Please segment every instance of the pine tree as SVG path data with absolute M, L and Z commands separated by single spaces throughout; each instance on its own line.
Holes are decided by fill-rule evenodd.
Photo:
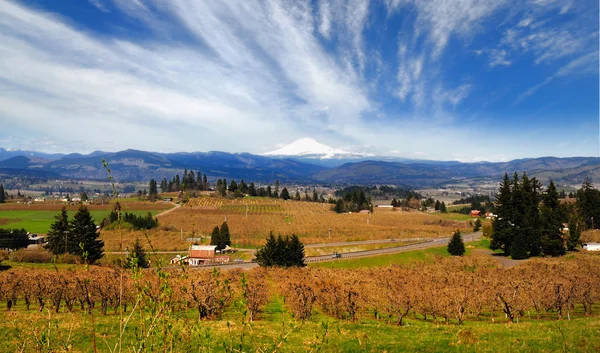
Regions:
M 69 244 L 68 248 L 70 253 L 83 257 L 90 263 L 94 263 L 98 260 L 103 257 L 103 252 L 104 242 L 98 239 L 99 235 L 97 231 L 96 226 L 88 209 L 84 206 L 81 206 L 70 223 Z
M 256 260 L 258 264 L 262 267 L 269 267 L 277 265 L 274 263 L 275 253 L 277 250 L 277 241 L 272 232 L 271 231 L 264 247 L 258 249 L 256 256 Z
M 436 210 L 440 210 L 440 207 L 441 205 L 439 200 L 436 200 L 434 208 Z
M 512 245 L 510 254 L 512 258 L 516 260 L 525 259 L 529 257 L 528 251 L 527 253 L 528 245 L 527 238 L 523 236 L 517 235 L 515 237 Z
M 393 198 L 391 202 L 391 206 L 394 207 L 398 207 L 398 203 L 396 199 L 397 198 Z
M 559 196 L 553 181 L 551 180 L 548 187 L 544 200 L 542 208 L 542 228 L 541 247 L 544 255 L 557 256 L 566 254 L 565 253 L 564 241 L 562 237 L 562 222 L 559 214 L 560 210 L 559 209 L 560 205 Z
M 5 203 L 5 191 L 3 185 L 4 184 L 0 184 L 0 203 Z
M 334 210 L 337 213 L 343 213 L 344 211 L 344 204 L 342 199 L 338 199 L 336 202 L 336 204 Z
M 317 191 L 313 189 L 313 193 L 312 200 L 314 202 L 318 202 L 319 198 L 318 200 L 318 195 Z
M 148 268 L 150 265 L 147 259 L 147 255 L 139 239 L 140 238 L 136 238 L 132 249 L 128 255 L 127 261 L 125 265 L 126 268 Z
M 297 189 L 295 195 L 294 199 L 297 201 L 300 201 L 301 199 L 301 198 L 300 194 L 298 190 Z
M 47 243 L 46 248 L 50 251 L 55 254 L 62 254 L 68 252 L 67 246 L 68 234 L 70 230 L 69 226 L 68 213 L 66 207 L 62 206 L 61 213 L 55 216 L 55 222 L 51 226 L 46 238 Z
M 496 197 L 495 204 L 496 212 L 498 217 L 492 222 L 492 227 L 493 231 L 490 244 L 490 248 L 494 250 L 499 249 L 503 249 L 506 255 L 510 255 L 510 248 L 512 244 L 514 223 L 512 221 L 514 210 L 512 199 L 512 193 L 511 182 L 506 172 L 500 186 L 499 191 Z
M 461 256 L 466 252 L 463 240 L 461 234 L 459 230 L 456 230 L 450 240 L 447 249 L 450 254 L 454 256 Z
M 295 266 L 302 267 L 307 266 L 304 262 L 305 253 L 304 252 L 304 245 L 294 233 L 287 242 L 288 252 L 287 250 L 288 255 L 287 262 L 287 267 Z
M 221 240 L 220 231 L 218 226 L 215 226 L 213 229 L 211 236 L 210 245 L 216 245 L 218 250 L 220 250 L 219 247 Z
M 598 225 L 600 221 L 600 191 L 595 189 L 589 179 L 587 177 L 582 184 L 582 188 L 577 191 L 576 196 L 576 205 L 582 218 L 583 223 L 586 229 L 598 228 Z
M 156 180 L 152 179 L 151 179 L 149 183 L 149 193 L 148 193 L 150 202 L 151 201 L 155 201 L 157 199 L 158 193 L 158 189 Z
M 278 198 L 279 196 L 279 189 L 280 183 L 278 179 L 277 179 L 275 183 L 275 186 L 273 196 L 274 198 Z
M 252 182 L 251 182 L 248 189 L 248 194 L 251 196 L 257 196 L 257 191 L 254 183 Z
M 290 198 L 290 196 L 288 191 L 286 187 L 285 186 L 282 190 L 280 197 L 284 200 L 289 200 Z
M 475 221 L 474 225 L 473 232 L 476 232 L 480 230 L 482 225 L 480 220 L 478 217 Z
M 581 234 L 581 230 L 579 224 L 576 219 L 574 215 L 569 222 L 568 229 L 569 227 L 569 236 L 567 240 L 567 249 L 570 251 L 575 251 L 581 244 L 581 239 L 580 241 Z
M 224 249 L 226 246 L 230 246 L 231 244 L 231 239 L 229 230 L 228 226 L 226 222 L 224 222 L 221 227 L 220 230 L 220 237 L 218 247 L 219 251 L 220 250 Z
M 444 201 L 442 201 L 440 205 L 440 212 L 444 213 L 448 212 L 447 211 L 446 205 Z

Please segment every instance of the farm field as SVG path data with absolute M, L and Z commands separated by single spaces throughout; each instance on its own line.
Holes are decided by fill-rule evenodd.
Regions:
M 310 244 L 378 239 L 430 237 L 447 237 L 457 228 L 464 232 L 468 232 L 472 229 L 471 220 L 458 215 L 427 214 L 419 212 L 394 211 L 390 209 L 375 209 L 373 214 L 335 214 L 329 204 L 279 200 L 251 197 L 240 199 L 229 199 L 217 197 L 205 196 L 191 199 L 189 203 L 159 218 L 159 228 L 145 232 L 124 231 L 124 240 L 137 236 L 149 239 L 156 250 L 186 250 L 189 244 L 184 239 L 188 237 L 204 237 L 204 242 L 208 243 L 213 227 L 220 226 L 226 220 L 229 227 L 234 247 L 260 247 L 269 233 L 286 235 L 297 234 L 305 244 Z M 108 249 L 118 249 L 119 234 L 115 231 L 102 231 L 102 237 Z
M 28 205 L 22 204 L 7 203 L 0 205 L 0 227 L 5 228 L 23 228 L 30 232 L 45 234 L 49 230 L 51 225 L 54 221 L 54 217 L 58 214 L 63 206 L 61 203 L 52 204 L 48 203 Z M 172 207 L 172 205 L 146 202 L 131 202 L 122 204 L 122 211 L 132 213 L 138 215 L 144 215 L 149 212 L 156 214 L 161 211 Z M 88 207 L 97 225 L 106 216 L 109 214 L 113 207 L 113 203 L 104 205 L 89 205 Z M 67 206 L 70 217 L 74 214 L 80 206 Z
M 536 259 L 513 269 L 497 268 L 492 260 L 476 257 L 438 259 L 435 263 L 414 259 L 403 265 L 373 269 L 260 269 L 248 271 L 174 270 L 157 275 L 154 271 L 125 271 L 123 300 L 127 305 L 124 315 L 123 347 L 129 350 L 143 343 L 146 351 L 224 351 L 333 352 L 366 351 L 496 352 L 513 351 L 548 352 L 597 352 L 600 348 L 597 332 L 600 328 L 597 263 L 599 257 L 582 254 L 565 259 Z M 8 306 L 2 311 L 0 323 L 0 351 L 94 351 L 114 351 L 119 341 L 120 317 L 118 312 L 119 272 L 93 266 L 88 270 L 65 269 L 40 271 L 33 275 L 26 271 L 0 272 L 1 299 Z M 557 285 L 573 293 L 566 298 L 555 291 Z M 251 321 L 247 309 L 250 302 L 256 305 Z M 505 305 L 498 297 L 511 296 Z

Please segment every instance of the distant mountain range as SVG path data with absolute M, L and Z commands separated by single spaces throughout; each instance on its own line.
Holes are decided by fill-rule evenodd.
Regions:
M 441 185 L 459 180 L 499 181 L 505 172 L 509 173 L 526 171 L 530 176 L 535 176 L 544 181 L 550 178 L 561 184 L 579 184 L 585 177 L 600 181 L 600 157 L 576 157 L 566 158 L 546 157 L 516 160 L 498 163 L 487 162 L 469 163 L 434 161 L 421 161 L 345 153 L 315 144 L 310 141 L 304 141 L 304 145 L 296 145 L 301 153 L 295 154 L 291 148 L 275 151 L 262 156 L 245 153 L 205 152 L 179 153 L 159 153 L 134 150 L 115 152 L 97 151 L 86 155 L 77 153 L 69 154 L 53 154 L 31 151 L 0 149 L 0 178 L 29 177 L 52 179 L 62 178 L 96 180 L 107 180 L 108 175 L 100 160 L 106 160 L 115 179 L 120 182 L 145 181 L 152 179 L 172 178 L 176 174 L 182 175 L 184 169 L 206 173 L 212 181 L 217 178 L 240 179 L 262 182 L 272 182 L 278 179 L 283 182 L 334 184 L 392 184 L 419 187 Z M 289 155 L 277 154 L 285 152 Z

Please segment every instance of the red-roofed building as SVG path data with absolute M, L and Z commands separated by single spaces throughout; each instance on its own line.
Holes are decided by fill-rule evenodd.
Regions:
M 471 210 L 470 215 L 472 217 L 476 218 L 480 217 L 480 212 L 481 214 L 480 210 Z

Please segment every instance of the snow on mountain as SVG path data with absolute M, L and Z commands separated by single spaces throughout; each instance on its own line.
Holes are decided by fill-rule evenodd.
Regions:
M 368 154 L 348 152 L 342 149 L 331 147 L 318 142 L 311 138 L 301 138 L 289 144 L 274 151 L 264 153 L 265 156 L 297 156 L 312 157 L 324 159 L 329 159 L 342 156 L 347 157 L 356 157 L 371 156 Z

